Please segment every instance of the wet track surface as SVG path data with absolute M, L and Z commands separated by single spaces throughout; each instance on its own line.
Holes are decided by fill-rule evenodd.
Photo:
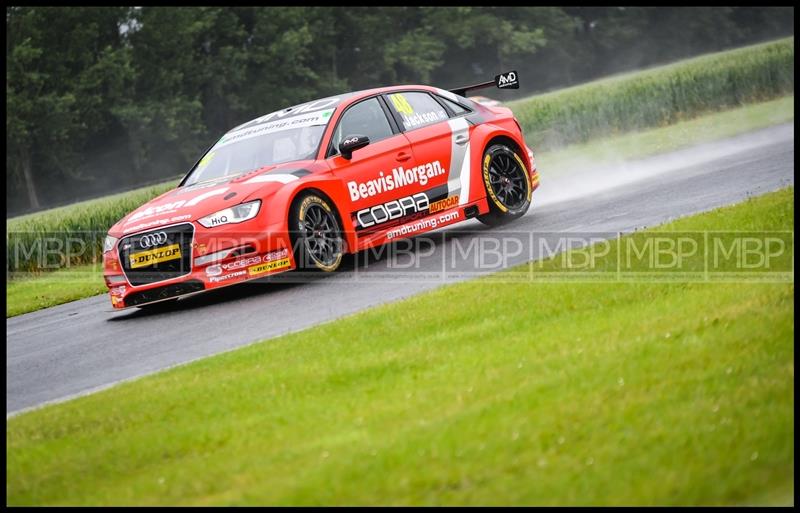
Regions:
M 107 294 L 7 319 L 7 414 L 90 391 L 182 363 L 311 326 L 476 275 L 473 259 L 451 259 L 454 243 L 465 249 L 473 238 L 510 236 L 523 242 L 519 254 L 507 258 L 503 265 L 510 266 L 543 256 L 528 232 L 627 232 L 738 201 L 794 184 L 793 124 L 786 124 L 730 139 L 604 169 L 585 168 L 548 176 L 548 169 L 540 169 L 542 186 L 534 193 L 533 206 L 526 216 L 501 230 L 485 228 L 473 220 L 419 239 L 416 268 L 409 270 L 406 263 L 387 273 L 393 262 L 409 262 L 408 244 L 397 243 L 396 259 L 385 257 L 367 266 L 360 257 L 342 272 L 298 284 L 291 273 L 270 280 L 236 286 L 181 300 L 168 310 L 153 313 L 136 309 L 112 313 Z

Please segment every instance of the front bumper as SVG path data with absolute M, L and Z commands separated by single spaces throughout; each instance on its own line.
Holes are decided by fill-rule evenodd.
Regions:
M 207 229 L 196 223 L 182 223 L 192 225 L 191 239 L 181 243 L 168 240 L 151 250 L 133 253 L 120 246 L 126 241 L 161 232 L 167 232 L 176 226 L 161 227 L 125 235 L 118 242 L 114 249 L 104 253 L 104 276 L 113 308 L 120 309 L 143 305 L 175 297 L 202 292 L 295 269 L 295 264 L 290 239 L 283 226 L 268 227 L 264 229 L 243 229 L 239 225 Z M 163 259 L 149 267 L 140 267 L 132 269 L 131 265 L 144 266 L 134 261 L 143 259 L 142 255 Z M 168 252 L 175 246 L 179 247 L 179 256 L 173 256 Z M 162 272 L 166 265 L 170 273 Z M 157 236 L 148 239 L 159 241 Z

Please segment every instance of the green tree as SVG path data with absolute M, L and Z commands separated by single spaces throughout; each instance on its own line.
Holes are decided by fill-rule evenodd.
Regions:
M 107 105 L 125 96 L 129 69 L 124 49 L 120 47 L 117 21 L 122 10 L 118 8 L 97 8 L 73 10 L 57 8 L 8 7 L 7 13 L 7 149 L 12 156 L 9 171 L 14 179 L 22 181 L 31 207 L 38 208 L 40 203 L 36 185 L 43 175 L 56 179 L 81 178 L 78 168 L 80 158 L 93 136 L 107 127 L 111 117 Z

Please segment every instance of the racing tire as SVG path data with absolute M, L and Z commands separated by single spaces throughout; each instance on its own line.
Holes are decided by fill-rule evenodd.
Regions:
M 530 177 L 521 157 L 507 145 L 501 144 L 493 144 L 485 150 L 481 163 L 482 167 L 482 176 L 490 212 L 476 217 L 479 221 L 489 226 L 499 226 L 514 220 L 524 215 L 530 207 L 532 189 Z
M 332 272 L 338 269 L 344 256 L 345 241 L 338 218 L 334 209 L 327 199 L 313 193 L 307 193 L 294 202 L 291 210 L 289 219 L 290 233 L 297 270 L 327 272 Z

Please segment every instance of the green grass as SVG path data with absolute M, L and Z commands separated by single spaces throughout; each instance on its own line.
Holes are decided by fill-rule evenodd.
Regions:
M 593 139 L 587 143 L 571 145 L 562 149 L 536 153 L 537 165 L 543 174 L 557 173 L 589 165 L 608 164 L 630 161 L 695 145 L 719 140 L 794 120 L 794 97 L 791 95 L 773 100 L 744 106 L 661 127 L 610 137 Z M 536 146 L 529 140 L 529 145 L 535 150 Z
M 7 281 L 6 289 L 7 309 L 7 318 L 68 302 L 108 292 L 103 279 L 102 270 L 100 264 L 87 264 L 81 266 L 66 268 L 53 272 L 34 275 Z
M 792 37 L 767 43 L 702 56 L 665 66 L 609 78 L 512 102 L 508 105 L 515 113 L 528 139 L 540 150 L 547 150 L 592 139 L 646 128 L 664 126 L 712 112 L 793 94 L 794 82 L 794 39 Z
M 597 504 L 728 504 L 785 503 L 793 501 L 793 381 L 793 283 L 499 283 L 489 277 L 449 286 L 321 326 L 186 365 L 89 396 L 13 417 L 7 423 L 7 502 L 11 504 Z M 789 189 L 665 225 L 663 230 L 792 230 L 794 194 Z

